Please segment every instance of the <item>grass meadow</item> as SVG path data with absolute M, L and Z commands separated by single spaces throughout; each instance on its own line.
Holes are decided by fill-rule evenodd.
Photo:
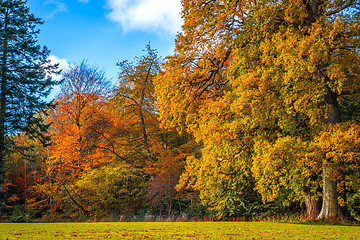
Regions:
M 21 240 L 30 239 L 130 239 L 233 239 L 355 239 L 360 239 L 360 226 L 329 225 L 325 224 L 303 223 L 254 222 L 115 222 L 110 223 L 0 223 L 0 239 L 8 240 L 17 239 Z

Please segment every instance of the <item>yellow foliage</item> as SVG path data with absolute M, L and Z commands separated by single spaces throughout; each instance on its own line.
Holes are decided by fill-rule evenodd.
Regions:
M 309 192 L 320 194 L 322 171 L 323 164 L 332 164 L 334 173 L 344 173 L 354 177 L 353 171 L 357 171 L 357 156 L 356 123 L 350 126 L 334 124 L 341 121 L 341 105 L 351 104 L 358 107 L 358 95 L 360 83 L 359 52 L 360 42 L 360 25 L 357 11 L 352 12 L 346 4 L 340 1 L 306 2 L 297 0 L 275 1 L 220 1 L 184 0 L 183 5 L 184 30 L 177 37 L 174 55 L 167 58 L 163 66 L 165 72 L 156 79 L 156 93 L 158 100 L 160 119 L 164 126 L 174 126 L 193 134 L 201 147 L 201 153 L 187 159 L 186 170 L 181 179 L 180 187 L 187 185 L 201 191 L 201 198 L 209 202 L 225 184 L 237 179 L 239 183 L 246 185 L 243 176 L 255 176 L 256 188 L 262 195 L 264 201 L 274 201 L 284 188 L 292 193 L 289 198 L 299 199 Z M 355 185 L 348 178 L 345 185 Z M 347 118 L 354 118 L 349 110 Z M 336 125 L 327 126 L 328 122 Z M 238 186 L 236 191 L 242 192 Z

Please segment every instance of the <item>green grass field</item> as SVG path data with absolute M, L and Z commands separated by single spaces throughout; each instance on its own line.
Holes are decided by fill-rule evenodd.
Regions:
M 0 239 L 19 239 L 23 240 L 28 239 L 208 239 L 309 239 L 360 239 L 360 226 L 347 226 L 316 224 L 298 224 L 267 222 L 165 222 L 139 223 L 133 222 L 129 223 L 120 222 L 116 223 L 26 223 L 22 224 L 0 223 Z

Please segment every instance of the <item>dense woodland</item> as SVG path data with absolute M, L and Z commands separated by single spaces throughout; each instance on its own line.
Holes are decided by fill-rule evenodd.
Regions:
M 293 216 L 305 219 L 343 219 L 354 220 L 360 216 L 360 4 L 357 0 L 286 0 L 282 1 L 182 0 L 183 28 L 177 36 L 174 54 L 163 59 L 147 44 L 143 55 L 131 61 L 127 60 L 117 63 L 119 74 L 116 86 L 106 79 L 104 72 L 84 61 L 61 71 L 47 60 L 49 50 L 37 44 L 38 28 L 42 21 L 31 14 L 24 0 L 0 1 L 0 179 L 1 221 L 62 220 L 99 220 L 109 218 L 113 220 L 155 220 L 168 218 L 184 220 L 212 219 L 217 220 L 241 219 L 248 220 L 285 216 Z M 52 103 L 45 100 L 51 87 L 61 85 L 61 91 Z M 53 73 L 60 73 L 63 79 L 60 83 L 50 79 Z

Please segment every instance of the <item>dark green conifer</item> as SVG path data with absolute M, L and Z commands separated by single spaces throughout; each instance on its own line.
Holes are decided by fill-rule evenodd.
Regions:
M 10 141 L 9 136 L 13 135 L 19 132 L 26 132 L 32 137 L 38 137 L 45 143 L 43 132 L 47 129 L 39 117 L 40 112 L 53 105 L 45 100 L 51 89 L 58 82 L 51 80 L 51 74 L 57 72 L 57 65 L 52 65 L 48 59 L 50 51 L 45 47 L 41 47 L 37 42 L 37 36 L 39 32 L 37 25 L 44 23 L 40 18 L 36 18 L 30 11 L 25 0 L 0 0 L 0 199 L 1 203 L 0 210 L 4 199 L 1 187 L 3 182 L 4 163 L 7 151 L 10 145 Z

